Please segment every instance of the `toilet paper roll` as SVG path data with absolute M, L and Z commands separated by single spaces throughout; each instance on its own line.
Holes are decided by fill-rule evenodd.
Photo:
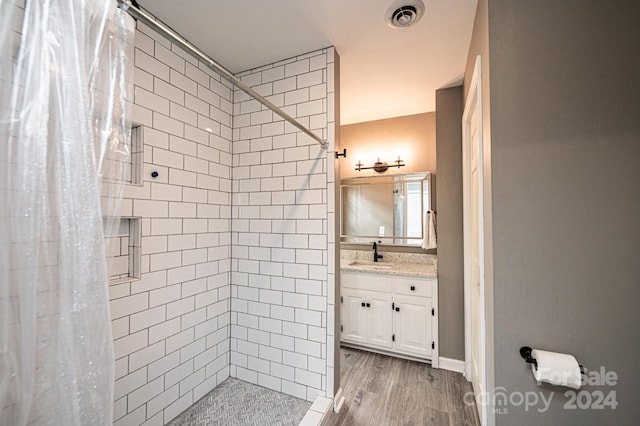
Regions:
M 531 354 L 532 358 L 536 359 L 537 365 L 532 363 L 532 371 L 535 378 L 538 382 L 545 382 L 556 385 L 569 387 L 575 389 L 579 389 L 582 382 L 580 371 L 580 367 L 576 359 L 572 355 L 568 354 L 533 349 Z

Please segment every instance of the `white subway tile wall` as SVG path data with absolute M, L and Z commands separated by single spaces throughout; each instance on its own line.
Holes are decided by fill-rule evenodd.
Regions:
M 238 77 L 329 143 L 328 150 L 238 89 L 234 93 L 232 218 L 231 305 L 231 376 L 311 401 L 318 396 L 333 396 L 333 317 L 333 290 L 334 278 L 329 260 L 335 252 L 333 229 L 335 207 L 333 185 L 335 123 L 334 118 L 334 48 L 328 48 L 241 73 Z
M 336 132 L 334 76 L 336 55 L 332 47 L 242 73 L 241 79 L 330 143 L 327 150 L 207 68 L 140 22 L 136 31 L 133 80 L 135 87 L 132 121 L 135 125 L 132 167 L 142 160 L 142 168 L 130 170 L 121 211 L 125 223 L 140 217 L 136 233 L 117 232 L 120 243 L 110 255 L 123 257 L 109 290 L 115 356 L 114 425 L 164 425 L 230 376 L 309 400 L 333 395 L 333 346 L 335 219 L 333 152 Z M 124 262 L 133 249 L 140 252 L 132 281 L 125 278 L 133 269 Z
M 143 157 L 142 186 L 127 185 L 122 216 L 141 216 L 141 280 L 112 285 L 110 291 L 116 364 L 114 425 L 165 424 L 229 376 L 230 349 L 231 183 L 232 94 L 231 85 L 139 22 L 136 34 L 133 122 L 143 125 Z M 156 178 L 150 177 L 153 171 L 160 173 Z

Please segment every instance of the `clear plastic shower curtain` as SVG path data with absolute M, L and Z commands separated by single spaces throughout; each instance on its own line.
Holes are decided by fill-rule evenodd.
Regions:
M 108 227 L 118 214 L 124 169 L 128 164 L 129 112 L 132 93 L 132 49 L 134 25 L 130 17 L 115 7 L 115 1 L 90 0 L 0 0 L 0 425 L 38 424 L 65 425 L 112 424 L 113 354 L 108 298 L 108 270 L 105 258 L 103 216 Z

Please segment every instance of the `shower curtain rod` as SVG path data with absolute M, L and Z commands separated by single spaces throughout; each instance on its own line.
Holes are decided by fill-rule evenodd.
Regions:
M 184 38 L 167 26 L 160 22 L 155 20 L 153 17 L 134 5 L 131 0 L 117 0 L 119 7 L 135 18 L 141 21 L 175 44 L 187 53 L 199 60 L 203 61 L 211 69 L 243 91 L 274 112 L 316 141 L 326 149 L 327 147 L 327 141 L 319 137 L 296 120 L 259 94 L 236 77 L 228 70 L 199 49 L 192 45 Z

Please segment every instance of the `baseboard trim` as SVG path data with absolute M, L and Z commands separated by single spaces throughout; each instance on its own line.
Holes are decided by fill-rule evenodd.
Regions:
M 361 350 L 363 351 L 376 353 L 392 357 L 410 360 L 418 362 L 431 364 L 435 368 L 439 367 L 434 366 L 431 358 L 422 358 L 406 354 L 384 350 L 357 344 L 348 342 L 342 342 L 339 344 L 343 347 L 351 348 Z
M 439 357 L 439 368 L 460 373 L 464 373 L 465 367 L 465 361 L 459 360 L 443 357 Z

